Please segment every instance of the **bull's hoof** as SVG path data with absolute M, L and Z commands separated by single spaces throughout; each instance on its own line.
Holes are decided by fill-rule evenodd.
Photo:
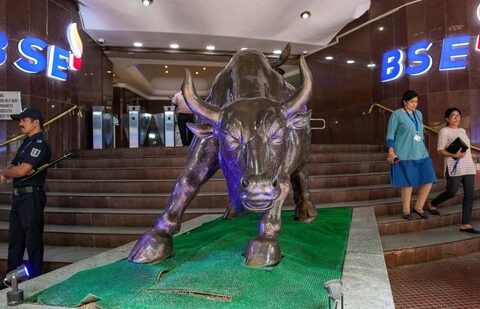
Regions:
M 317 210 L 315 206 L 312 202 L 308 200 L 309 201 L 304 201 L 296 206 L 295 211 L 294 219 L 298 221 L 304 222 L 308 223 L 313 221 L 316 218 L 317 214 Z
M 129 254 L 128 260 L 135 263 L 152 263 L 159 262 L 173 255 L 173 238 L 171 234 L 162 230 L 152 229 L 142 235 L 133 248 Z
M 256 238 L 250 241 L 245 251 L 244 255 L 246 258 L 246 265 L 251 266 L 257 267 L 264 266 L 273 266 L 278 264 L 281 260 L 281 253 L 279 244 L 277 240 L 260 235 Z

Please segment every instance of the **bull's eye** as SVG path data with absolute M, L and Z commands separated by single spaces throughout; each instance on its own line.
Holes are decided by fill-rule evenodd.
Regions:
M 283 128 L 277 129 L 279 130 L 269 132 L 268 136 L 271 143 L 275 145 L 278 145 L 282 143 L 284 138 L 285 133 L 285 129 Z
M 239 140 L 232 136 L 228 134 L 225 137 L 225 144 L 227 149 L 230 150 L 235 150 L 240 144 Z

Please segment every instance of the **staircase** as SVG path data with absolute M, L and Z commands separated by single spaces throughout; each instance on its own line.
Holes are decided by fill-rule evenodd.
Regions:
M 45 210 L 45 271 L 51 270 L 135 240 L 153 225 L 156 217 L 161 211 L 186 160 L 188 149 L 184 147 L 171 148 L 154 147 L 135 149 L 87 150 L 77 152 L 58 167 L 50 170 L 46 188 L 48 200 Z M 359 207 L 374 206 L 385 251 L 388 266 L 397 266 L 399 258 L 391 265 L 392 256 L 399 256 L 412 249 L 394 245 L 394 238 L 411 233 L 418 233 L 440 229 L 453 229 L 452 224 L 458 217 L 457 205 L 461 199 L 460 195 L 450 202 L 450 208 L 441 209 L 443 216 L 426 221 L 418 220 L 407 222 L 400 218 L 401 205 L 399 192 L 389 186 L 389 167 L 382 147 L 378 145 L 312 145 L 308 165 L 312 198 L 318 207 Z M 211 180 L 204 185 L 185 213 L 184 221 L 205 214 L 222 214 L 229 203 L 223 174 L 219 171 Z M 4 272 L 8 235 L 8 221 L 10 195 L 9 188 L 3 187 L 0 196 L 0 270 Z M 470 243 L 477 240 L 477 247 L 468 249 L 479 251 L 478 238 L 462 235 Z M 433 186 L 432 193 L 444 189 L 444 181 Z M 285 208 L 293 209 L 293 199 L 291 195 L 286 202 Z M 415 252 L 410 259 L 416 262 Z M 476 210 L 475 219 L 480 215 Z

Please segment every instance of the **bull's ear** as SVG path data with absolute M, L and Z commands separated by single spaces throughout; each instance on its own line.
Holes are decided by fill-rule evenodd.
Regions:
M 214 131 L 212 126 L 210 124 L 204 123 L 200 123 L 196 124 L 192 123 L 186 123 L 187 126 L 197 137 L 202 138 L 212 136 Z
M 306 126 L 310 124 L 311 116 L 311 110 L 307 111 L 309 112 L 299 113 L 301 112 L 298 113 L 293 117 L 288 120 L 287 126 L 290 128 L 298 130 L 301 129 L 305 128 Z

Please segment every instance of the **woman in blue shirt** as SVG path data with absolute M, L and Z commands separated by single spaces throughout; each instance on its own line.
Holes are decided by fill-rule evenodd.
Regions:
M 418 94 L 411 90 L 407 90 L 402 97 L 402 108 L 395 110 L 391 116 L 388 125 L 386 140 L 386 145 L 388 148 L 388 155 L 387 159 L 391 164 L 391 183 L 394 188 L 400 188 L 403 208 L 403 218 L 407 220 L 411 220 L 410 208 L 411 198 L 413 187 L 419 187 L 418 196 L 415 207 L 411 210 L 424 219 L 428 219 L 428 216 L 424 213 L 423 208 L 433 183 L 437 181 L 429 154 L 424 143 L 423 121 L 423 117 L 421 112 L 417 110 L 418 100 Z

